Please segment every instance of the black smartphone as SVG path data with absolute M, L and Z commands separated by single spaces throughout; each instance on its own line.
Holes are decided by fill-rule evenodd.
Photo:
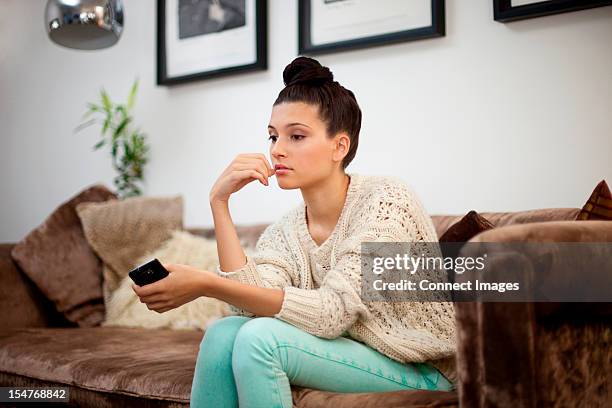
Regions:
M 160 261 L 156 257 L 146 263 L 137 267 L 128 273 L 130 277 L 137 285 L 142 286 L 153 283 L 164 278 L 170 274 L 163 266 Z

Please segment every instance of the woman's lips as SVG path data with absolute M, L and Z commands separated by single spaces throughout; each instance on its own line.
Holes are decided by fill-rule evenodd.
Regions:
M 275 173 L 277 176 L 282 175 L 284 175 L 291 171 L 291 169 L 283 168 L 279 168 L 277 169 L 276 169 Z
M 278 175 L 284 175 L 288 173 L 291 169 L 286 167 L 286 166 L 280 163 L 275 165 L 275 174 Z

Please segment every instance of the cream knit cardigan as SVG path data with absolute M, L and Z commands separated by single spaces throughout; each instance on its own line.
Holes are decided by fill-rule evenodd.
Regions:
M 274 316 L 316 336 L 331 339 L 348 333 L 350 337 L 368 345 L 385 355 L 400 362 L 427 362 L 435 366 L 452 382 L 456 385 L 455 355 L 456 349 L 454 308 L 452 302 L 399 302 L 365 301 L 361 300 L 361 264 L 360 260 L 361 242 L 438 242 L 434 224 L 410 186 L 395 177 L 361 175 L 348 172 L 350 179 L 346 200 L 335 228 L 326 241 L 319 246 L 312 238 L 308 229 L 304 202 L 287 213 L 278 221 L 268 226 L 257 241 L 255 254 L 247 257 L 247 263 L 236 271 L 223 272 L 217 264 L 216 272 L 221 276 L 247 284 L 285 290 L 281 311 Z M 237 314 L 254 317 L 252 313 L 230 306 Z

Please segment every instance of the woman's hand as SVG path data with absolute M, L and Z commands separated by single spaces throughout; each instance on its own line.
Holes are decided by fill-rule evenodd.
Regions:
M 162 313 L 180 306 L 194 300 L 203 295 L 206 287 L 215 279 L 219 278 L 217 275 L 209 271 L 203 271 L 188 265 L 176 264 L 161 264 L 171 273 L 162 279 L 151 284 L 140 286 L 132 284 L 133 291 L 139 296 L 141 303 L 146 303 L 148 308 L 157 312 Z
M 222 173 L 217 180 L 211 190 L 209 196 L 210 201 L 228 201 L 231 194 L 238 191 L 247 184 L 255 180 L 259 180 L 264 185 L 269 185 L 268 178 L 273 175 L 275 171 L 270 164 L 265 155 L 258 153 L 246 153 L 238 155 Z

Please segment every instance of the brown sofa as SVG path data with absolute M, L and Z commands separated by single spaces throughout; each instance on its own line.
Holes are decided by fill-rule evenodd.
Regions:
M 469 407 L 610 406 L 612 395 L 612 315 L 609 304 L 471 303 L 459 302 L 455 304 L 457 320 L 457 359 L 459 379 L 456 392 L 408 391 L 360 394 L 332 393 L 295 387 L 293 393 L 295 406 L 304 408 L 325 407 L 449 407 L 459 405 Z M 181 407 L 189 405 L 190 389 L 199 345 L 203 335 L 202 331 L 98 327 L 81 329 L 64 319 L 11 259 L 12 244 L 0 244 L 0 306 L 3 318 L 0 322 L 0 385 L 26 387 L 69 386 L 71 405 L 86 407 L 136 406 L 141 407 Z M 605 221 L 575 221 L 579 208 L 557 208 L 503 213 L 480 213 L 497 227 L 477 235 L 471 241 L 612 241 L 612 223 Z M 460 215 L 433 215 L 438 237 L 451 225 L 460 219 Z M 265 225 L 237 228 L 243 242 L 254 243 Z M 201 236 L 213 237 L 213 229 L 187 229 Z

